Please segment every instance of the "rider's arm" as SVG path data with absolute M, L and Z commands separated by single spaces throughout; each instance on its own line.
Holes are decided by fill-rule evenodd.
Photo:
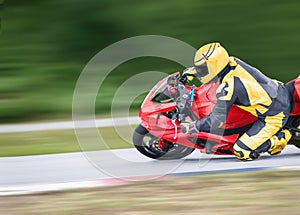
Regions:
M 222 83 L 218 88 L 216 92 L 217 101 L 215 106 L 212 111 L 212 113 L 202 119 L 198 121 L 197 120 L 196 126 L 198 130 L 203 131 L 210 132 L 208 131 L 218 130 L 218 128 L 221 128 L 227 117 L 229 109 L 235 101 L 237 97 L 234 93 L 234 89 L 233 88 L 234 84 L 224 83 Z
M 187 81 L 191 81 L 195 78 L 193 77 L 196 77 L 196 69 L 195 71 L 194 67 L 190 67 L 186 69 L 183 71 L 183 77 L 186 78 Z

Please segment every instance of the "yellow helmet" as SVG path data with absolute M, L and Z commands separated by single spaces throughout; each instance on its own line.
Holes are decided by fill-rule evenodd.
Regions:
M 226 66 L 229 62 L 229 56 L 226 50 L 217 42 L 213 43 L 212 43 L 202 46 L 196 53 L 194 59 L 194 68 L 196 72 L 196 76 L 197 76 L 203 84 L 207 83 L 210 81 L 220 73 Z

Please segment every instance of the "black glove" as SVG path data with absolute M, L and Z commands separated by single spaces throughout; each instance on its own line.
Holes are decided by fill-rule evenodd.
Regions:
M 198 133 L 199 131 L 196 126 L 196 121 L 189 123 L 184 122 L 180 124 L 181 132 L 185 134 L 187 134 Z

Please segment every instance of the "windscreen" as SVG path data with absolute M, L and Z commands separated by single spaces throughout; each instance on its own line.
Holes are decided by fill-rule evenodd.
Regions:
M 172 75 L 167 78 L 163 80 L 157 88 L 152 97 L 152 101 L 158 103 L 163 103 L 174 102 L 179 95 L 178 90 L 178 80 L 175 75 L 174 77 Z

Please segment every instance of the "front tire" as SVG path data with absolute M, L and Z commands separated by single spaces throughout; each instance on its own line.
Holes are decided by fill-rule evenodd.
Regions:
M 171 147 L 165 150 L 162 149 L 158 147 L 159 138 L 153 135 L 145 128 L 141 125 L 139 125 L 135 130 L 133 134 L 133 143 L 135 147 L 139 152 L 148 157 L 154 159 L 166 160 L 179 159 L 185 157 L 190 154 L 194 151 L 194 148 L 187 147 L 179 144 L 174 143 L 170 143 Z

